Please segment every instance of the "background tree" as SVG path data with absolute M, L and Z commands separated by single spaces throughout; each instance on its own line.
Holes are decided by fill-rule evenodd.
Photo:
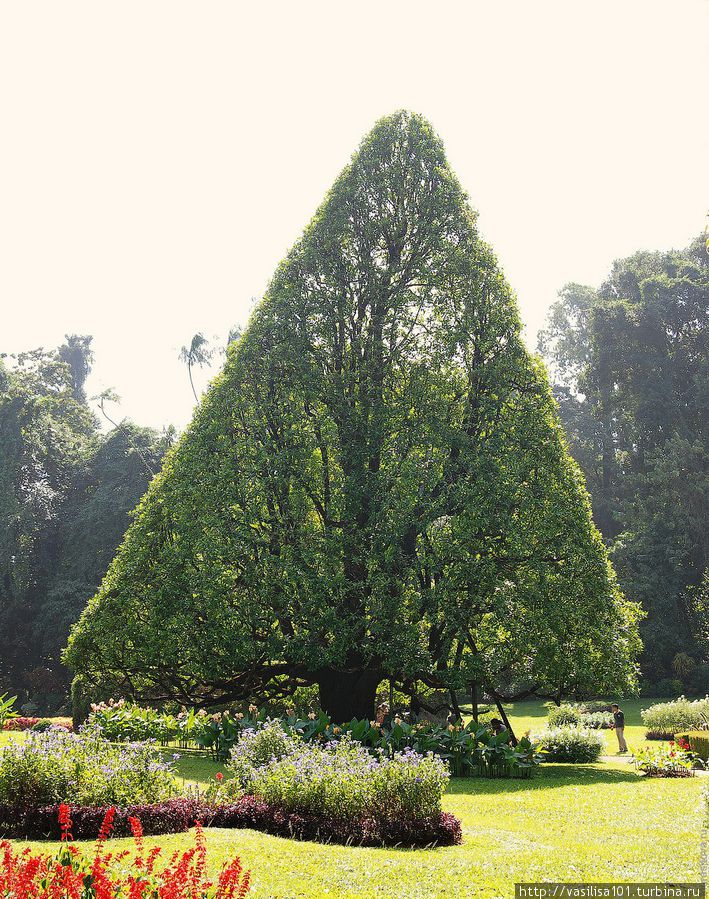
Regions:
M 213 351 L 210 349 L 208 341 L 201 332 L 197 332 L 192 338 L 189 346 L 183 346 L 180 351 L 179 356 L 180 360 L 186 363 L 191 387 L 196 401 L 199 402 L 199 400 L 193 380 L 192 368 L 196 365 L 200 366 L 209 365 Z M 229 343 L 232 339 L 230 331 Z
M 86 402 L 84 384 L 93 360 L 90 337 L 73 335 L 56 351 L 36 350 L 13 357 L 11 365 L 0 363 L 0 540 L 0 681 L 2 688 L 31 695 L 50 711 L 66 692 L 67 676 L 59 657 L 71 625 L 99 583 L 128 523 L 128 514 L 147 487 L 148 477 L 135 450 L 136 442 L 157 467 L 169 439 L 126 423 L 106 436 L 100 435 L 96 418 Z
M 641 253 L 615 263 L 610 276 L 598 291 L 572 284 L 565 288 L 550 313 L 546 329 L 540 333 L 540 348 L 550 361 L 561 412 L 573 453 L 585 473 L 593 499 L 594 516 L 612 550 L 624 591 L 641 602 L 648 615 L 641 628 L 646 647 L 641 662 L 652 692 L 660 680 L 678 677 L 675 656 L 687 653 L 695 663 L 691 671 L 684 666 L 683 686 L 701 691 L 709 689 L 709 661 L 692 605 L 707 566 L 708 537 L 706 420 L 709 377 L 707 335 L 709 304 L 709 260 L 700 237 L 685 252 Z
M 543 369 L 523 348 L 516 305 L 428 123 L 401 112 L 381 121 L 365 141 L 276 275 L 189 427 L 145 497 L 103 584 L 73 631 L 65 659 L 85 682 L 115 686 L 126 694 L 212 703 L 291 690 L 300 683 L 318 683 L 322 705 L 337 718 L 371 715 L 376 686 L 391 677 L 414 693 L 418 684 L 455 689 L 474 681 L 496 696 L 589 689 L 630 689 L 634 680 L 633 658 L 638 648 L 634 607 L 622 600 L 595 527 L 579 471 L 568 456 Z

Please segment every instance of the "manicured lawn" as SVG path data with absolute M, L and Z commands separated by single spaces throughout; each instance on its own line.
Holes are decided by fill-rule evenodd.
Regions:
M 473 896 L 482 898 L 512 895 L 516 880 L 605 881 L 699 881 L 701 827 L 698 798 L 704 778 L 664 780 L 642 778 L 627 764 L 613 762 L 594 765 L 546 765 L 532 781 L 492 781 L 467 779 L 452 781 L 443 805 L 463 821 L 464 841 L 461 847 L 414 851 L 367 849 L 296 842 L 247 830 L 208 830 L 211 865 L 217 867 L 230 855 L 237 852 L 254 876 L 253 897 L 420 897 Z M 202 757 L 184 755 L 178 763 L 179 774 L 187 781 L 204 783 L 224 767 Z M 513 726 L 519 731 L 542 728 L 545 711 L 540 703 L 525 702 L 511 709 Z M 641 742 L 639 710 L 653 700 L 625 702 L 629 744 Z M 161 844 L 167 854 L 190 843 L 191 835 L 147 838 L 148 845 Z

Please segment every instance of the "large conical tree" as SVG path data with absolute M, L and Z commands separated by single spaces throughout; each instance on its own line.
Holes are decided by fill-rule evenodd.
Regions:
M 378 682 L 390 676 L 414 690 L 415 684 L 459 688 L 475 683 L 498 696 L 535 690 L 554 694 L 576 689 L 624 689 L 633 683 L 637 611 L 619 595 L 577 467 L 568 456 L 542 366 L 524 350 L 515 302 L 490 250 L 478 236 L 474 216 L 429 124 L 403 111 L 380 121 L 336 182 L 298 244 L 289 253 L 186 432 L 152 485 L 101 588 L 73 632 L 66 659 L 85 680 L 108 683 L 132 695 L 216 704 L 317 682 L 323 706 L 336 718 L 370 715 Z

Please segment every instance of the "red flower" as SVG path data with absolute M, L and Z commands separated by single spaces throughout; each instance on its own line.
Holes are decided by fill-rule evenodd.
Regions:
M 61 840 L 62 842 L 74 840 L 71 831 L 72 821 L 70 817 L 70 810 L 68 805 L 62 803 L 59 808 L 58 819 L 62 831 Z
M 216 780 L 221 783 L 223 780 L 224 776 L 222 772 L 218 772 L 216 775 Z

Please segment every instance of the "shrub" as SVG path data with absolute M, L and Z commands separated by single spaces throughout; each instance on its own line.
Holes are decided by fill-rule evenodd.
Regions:
M 559 707 L 553 706 L 549 709 L 548 718 L 548 727 L 558 727 L 570 725 L 579 725 L 581 722 L 581 712 L 575 707 L 567 704 L 563 704 Z
M 20 716 L 15 718 L 11 718 L 5 721 L 3 725 L 3 730 L 8 731 L 21 731 L 30 729 L 40 721 L 40 719 L 35 717 L 26 717 Z
M 656 704 L 641 712 L 641 716 L 646 728 L 646 736 L 651 739 L 671 739 L 676 733 L 691 730 L 701 730 L 709 727 L 709 696 L 693 701 L 688 700 L 683 695 L 676 700 L 669 702 Z
M 285 732 L 280 722 L 270 720 L 257 728 L 251 728 L 243 732 L 239 741 L 231 753 L 231 760 L 228 766 L 235 778 L 224 786 L 231 796 L 241 795 L 252 783 L 258 769 L 272 761 L 277 761 L 298 750 L 296 739 Z
M 584 763 L 597 762 L 605 747 L 604 737 L 596 731 L 572 726 L 563 726 L 555 728 L 549 728 L 536 737 L 542 745 L 542 752 L 549 761 Z
M 580 723 L 582 727 L 594 729 L 614 728 L 614 720 L 613 715 L 608 713 L 599 711 L 600 712 L 585 712 L 581 714 Z
M 31 729 L 36 732 L 42 732 L 47 730 L 53 726 L 53 722 L 48 719 L 40 719 L 33 725 Z
M 165 834 L 185 832 L 191 828 L 196 820 L 205 820 L 211 815 L 212 811 L 191 798 L 177 797 L 160 803 L 138 804 L 134 803 L 121 807 L 115 807 L 112 832 L 117 836 L 131 836 L 130 817 L 138 818 L 146 834 Z M 34 839 L 58 839 L 61 834 L 58 819 L 60 803 L 42 806 L 27 806 L 19 809 L 13 805 L 0 805 L 0 833 L 6 837 Z M 69 809 L 72 821 L 72 834 L 77 839 L 97 839 L 102 822 L 110 807 L 105 805 L 89 806 L 70 805 Z
M 158 866 L 159 846 L 145 854 L 142 823 L 135 817 L 130 821 L 136 849 L 129 865 L 104 851 L 105 841 L 113 829 L 115 809 L 109 809 L 104 816 L 93 858 L 89 859 L 77 848 L 71 845 L 73 824 L 68 806 L 61 805 L 58 816 L 61 829 L 62 846 L 55 855 L 33 854 L 29 849 L 17 854 L 8 842 L 0 843 L 0 895 L 18 899 L 30 896 L 40 899 L 62 896 L 81 896 L 87 899 L 129 899 L 142 896 L 161 896 L 172 899 L 243 899 L 249 890 L 250 873 L 244 871 L 237 856 L 223 867 L 215 883 L 206 880 L 206 843 L 201 826 L 197 824 L 194 847 L 181 853 L 175 852 L 166 864 Z
M 163 762 L 152 744 L 135 743 L 118 746 L 111 743 L 94 730 L 84 729 L 78 735 L 59 728 L 51 728 L 44 732 L 29 732 L 26 741 L 9 744 L 0 755 L 0 804 L 19 807 L 50 805 L 70 799 L 78 805 L 102 805 L 158 802 L 169 798 L 175 789 L 170 764 Z
M 637 769 L 648 776 L 659 777 L 684 777 L 693 776 L 696 757 L 690 750 L 690 744 L 684 740 L 671 741 L 666 745 L 661 745 L 653 747 L 643 747 L 634 754 L 634 763 Z
M 320 813 L 288 812 L 253 796 L 247 795 L 230 804 L 213 807 L 211 815 L 204 820 L 211 826 L 230 828 L 244 827 L 290 838 L 351 845 L 375 846 L 420 847 L 459 845 L 462 841 L 461 822 L 451 814 L 444 812 L 413 820 L 389 816 L 385 818 L 365 817 L 356 819 L 328 818 Z
M 587 700 L 578 704 L 583 714 L 584 713 L 611 712 L 612 710 L 612 704 L 604 700 Z

